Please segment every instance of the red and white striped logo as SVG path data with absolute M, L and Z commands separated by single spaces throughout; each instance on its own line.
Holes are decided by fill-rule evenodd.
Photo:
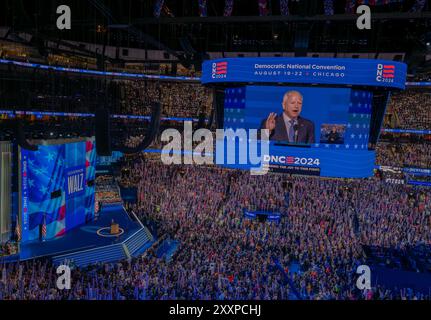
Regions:
M 291 156 L 288 156 L 286 159 L 287 164 L 294 164 L 295 158 Z
M 212 78 L 226 78 L 228 70 L 228 62 L 224 61 L 226 62 L 216 62 L 212 64 Z
M 395 76 L 395 66 L 393 65 L 383 65 L 383 78 L 394 78 Z
M 376 80 L 379 82 L 393 82 L 395 77 L 395 65 L 378 64 L 377 67 L 377 75 Z

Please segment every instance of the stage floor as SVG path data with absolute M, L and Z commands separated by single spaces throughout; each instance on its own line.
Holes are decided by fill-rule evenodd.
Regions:
M 24 260 L 37 257 L 58 255 L 112 244 L 124 241 L 140 228 L 138 222 L 132 221 L 121 205 L 117 204 L 110 205 L 104 204 L 98 218 L 98 219 L 69 231 L 66 235 L 55 239 L 41 242 L 37 241 L 28 242 L 20 245 L 20 252 L 19 259 Z M 117 237 L 105 237 L 97 235 L 97 231 L 102 228 L 110 227 L 112 219 L 119 224 L 120 228 L 124 230 L 124 233 Z

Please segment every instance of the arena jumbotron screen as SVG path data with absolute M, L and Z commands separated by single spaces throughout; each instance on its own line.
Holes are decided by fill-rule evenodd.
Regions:
M 10 306 L 14 315 L 25 309 L 44 316 L 48 309 L 39 301 L 24 309 L 8 301 L 54 300 L 65 315 L 75 310 L 86 316 L 82 309 L 69 306 L 70 300 L 119 301 L 94 308 L 99 318 L 128 310 L 136 306 L 144 317 L 153 310 L 159 319 L 276 318 L 298 308 L 301 316 L 320 307 L 338 308 L 320 313 L 332 315 L 341 311 L 336 304 L 313 304 L 317 300 L 349 302 L 348 318 L 357 304 L 361 310 L 384 300 L 431 300 L 431 1 L 417 0 L 166 0 L 137 1 L 103 0 L 3 0 L 0 11 L 0 289 L 1 311 Z
M 279 171 L 294 172 L 315 175 L 324 175 L 337 177 L 361 175 L 365 177 L 373 174 L 374 164 L 374 150 L 369 150 L 368 143 L 371 129 L 372 107 L 373 93 L 369 91 L 344 88 L 249 86 L 226 89 L 224 105 L 224 127 L 228 129 L 269 129 L 267 137 L 270 142 L 269 154 L 264 155 L 272 169 Z M 364 163 L 364 157 L 368 158 L 368 168 Z M 361 170 L 357 168 L 360 162 Z

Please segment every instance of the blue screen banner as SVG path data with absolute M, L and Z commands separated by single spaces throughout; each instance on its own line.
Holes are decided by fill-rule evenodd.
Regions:
M 431 182 L 427 181 L 419 181 L 411 180 L 407 182 L 409 185 L 422 186 L 427 187 L 431 187 Z
M 207 61 L 203 62 L 203 72 L 201 80 L 203 84 L 230 83 L 286 83 L 309 84 L 347 85 L 382 87 L 405 89 L 407 70 L 406 64 L 394 61 L 363 59 L 313 58 L 227 58 Z
M 94 209 L 95 187 L 86 186 L 86 182 L 95 179 L 96 152 L 94 138 L 88 138 L 84 141 L 62 144 L 39 145 L 37 151 L 20 149 L 21 183 L 21 208 L 22 242 L 37 240 L 41 237 L 41 225 L 46 225 L 46 239 L 51 239 L 59 237 L 75 227 L 84 223 L 94 216 Z M 53 197 L 52 194 L 59 192 L 59 196 Z
M 269 147 L 269 152 L 263 154 L 258 151 L 258 156 L 262 154 L 262 165 L 270 171 L 290 174 L 329 177 L 346 178 L 366 178 L 372 176 L 374 172 L 375 160 L 375 150 L 362 150 L 344 146 L 339 148 L 332 148 L 324 146 L 323 148 L 304 148 L 293 146 L 280 146 L 271 144 Z M 240 158 L 241 151 L 238 138 L 232 143 L 225 143 L 222 145 L 221 141 L 217 139 L 216 154 L 217 164 L 221 166 L 234 169 L 248 170 L 260 168 L 261 164 L 257 165 L 252 164 L 250 154 L 247 158 L 245 163 L 241 163 Z M 235 154 L 235 161 L 230 161 L 227 154 Z M 260 142 L 258 142 L 257 150 L 262 150 L 260 146 Z

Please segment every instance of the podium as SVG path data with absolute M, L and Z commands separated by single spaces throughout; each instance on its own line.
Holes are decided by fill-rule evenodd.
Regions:
M 120 233 L 120 231 L 119 224 L 117 223 L 113 223 L 111 224 L 110 233 L 111 235 L 115 235 Z

